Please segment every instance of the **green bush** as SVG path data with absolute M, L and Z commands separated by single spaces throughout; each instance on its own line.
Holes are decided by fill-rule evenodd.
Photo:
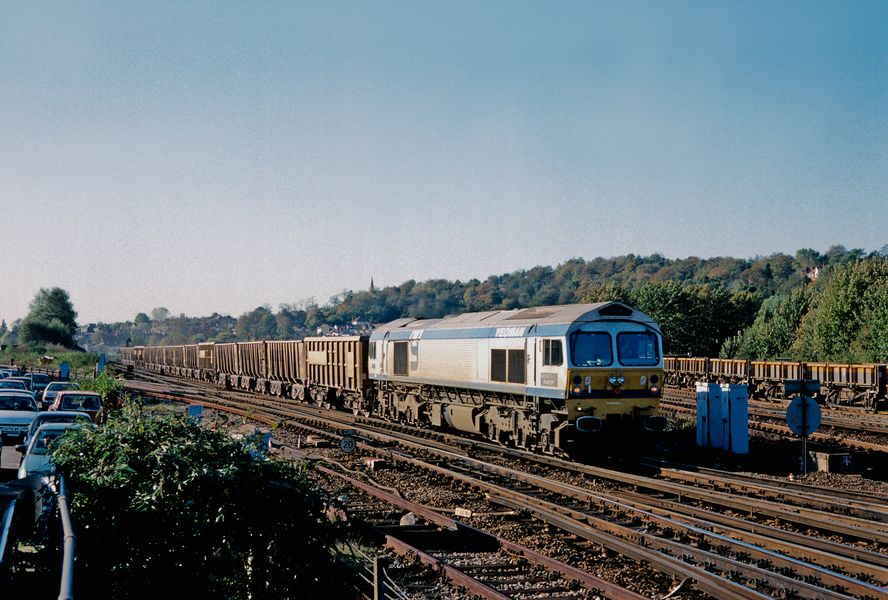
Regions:
M 120 403 L 124 388 L 124 382 L 113 377 L 106 370 L 96 377 L 86 377 L 78 379 L 76 382 L 79 389 L 87 391 L 92 391 L 100 394 L 104 405 L 114 407 Z
M 332 559 L 336 531 L 323 517 L 323 505 L 306 476 L 305 467 L 282 461 L 252 458 L 243 445 L 221 432 L 208 431 L 177 417 L 143 414 L 140 406 L 128 404 L 103 428 L 89 428 L 67 434 L 54 452 L 55 462 L 69 479 L 69 495 L 78 536 L 76 581 L 78 597 L 127 599 L 148 597 L 193 598 L 283 598 L 342 597 L 350 594 L 341 590 L 349 580 Z

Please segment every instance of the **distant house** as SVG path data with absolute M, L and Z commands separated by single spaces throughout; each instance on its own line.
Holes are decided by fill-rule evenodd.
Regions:
M 806 267 L 805 272 L 806 277 L 810 280 L 816 280 L 819 275 L 820 270 L 820 266 L 814 266 L 812 267 Z

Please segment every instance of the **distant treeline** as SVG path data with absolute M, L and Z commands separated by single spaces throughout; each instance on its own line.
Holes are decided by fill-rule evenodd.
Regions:
M 165 309 L 154 309 L 151 316 L 141 312 L 132 322 L 97 325 L 88 335 L 87 345 L 168 344 L 260 339 L 288 339 L 337 329 L 348 331 L 356 324 L 381 323 L 405 316 L 434 318 L 456 313 L 616 299 L 626 301 L 657 319 L 664 331 L 667 353 L 758 358 L 793 358 L 836 361 L 887 361 L 888 351 L 888 246 L 873 254 L 836 245 L 824 253 L 804 248 L 794 255 L 778 254 L 752 259 L 720 258 L 667 259 L 660 255 L 570 260 L 556 267 L 538 267 L 466 282 L 437 279 L 358 291 L 344 291 L 322 307 L 312 302 L 280 306 L 277 312 L 265 305 L 235 318 L 216 315 L 208 317 L 174 317 Z

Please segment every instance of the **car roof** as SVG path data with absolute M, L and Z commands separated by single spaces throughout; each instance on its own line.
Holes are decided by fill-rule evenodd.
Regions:
M 59 392 L 59 396 L 66 395 L 86 395 L 95 396 L 101 398 L 101 396 L 99 393 L 90 391 L 82 390 L 64 390 Z
M 41 426 L 38 429 L 35 433 L 35 438 L 41 431 L 56 430 L 64 430 L 68 429 L 79 428 L 83 425 L 79 423 L 73 423 L 69 422 L 65 423 L 60 423 L 56 422 L 54 423 L 48 423 Z
M 35 418 L 41 420 L 50 420 L 57 419 L 61 417 L 83 417 L 91 420 L 91 417 L 85 412 L 68 410 L 66 411 L 52 411 L 42 412 Z
M 5 388 L 0 390 L 0 396 L 24 396 L 32 398 L 34 397 L 34 393 L 27 390 L 13 389 L 9 389 Z

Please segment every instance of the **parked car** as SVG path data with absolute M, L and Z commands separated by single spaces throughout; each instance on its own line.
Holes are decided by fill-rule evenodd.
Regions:
M 3 377 L 11 377 L 20 376 L 21 374 L 19 370 L 14 368 L 7 368 L 0 370 L 0 373 L 3 373 Z
M 76 384 L 69 381 L 54 381 L 49 383 L 44 392 L 41 401 L 41 409 L 46 410 L 53 403 L 59 391 L 77 389 Z
M 18 472 L 18 478 L 22 479 L 32 475 L 50 475 L 54 473 L 55 466 L 51 459 L 50 450 L 52 444 L 69 430 L 82 428 L 82 424 L 74 422 L 66 423 L 49 423 L 42 426 L 37 430 L 27 446 L 19 445 L 15 448 L 24 454 Z
M 25 448 L 29 445 L 31 440 L 38 429 L 44 425 L 51 423 L 70 423 L 75 422 L 83 424 L 92 424 L 92 419 L 90 415 L 84 412 L 74 411 L 48 411 L 39 413 L 32 422 L 22 442 Z
M 12 378 L 7 378 L 5 379 L 0 379 L 0 390 L 11 389 L 17 390 L 28 391 L 27 385 L 22 381 Z
M 51 380 L 48 375 L 40 373 L 31 373 L 26 376 L 31 380 L 31 390 L 34 391 L 39 399 Z
M 86 413 L 97 423 L 101 421 L 103 408 L 101 396 L 94 392 L 74 390 L 59 391 L 49 411 L 78 411 Z
M 31 392 L 0 390 L 0 436 L 3 440 L 10 439 L 22 439 L 31 423 L 38 413 L 36 403 Z
M 30 378 L 22 376 L 10 376 L 3 381 L 19 381 L 24 384 L 26 389 L 30 391 L 32 390 L 31 386 L 31 382 Z

